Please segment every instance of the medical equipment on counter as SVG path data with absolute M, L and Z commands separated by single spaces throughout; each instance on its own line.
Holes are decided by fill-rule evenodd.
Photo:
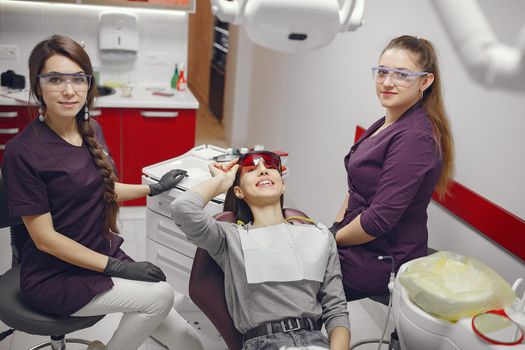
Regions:
M 407 291 L 400 282 L 400 278 L 410 264 L 414 263 L 417 259 L 402 265 L 398 272 L 394 287 L 392 311 L 402 350 L 464 350 L 477 349 L 503 350 L 501 349 L 525 350 L 525 344 L 514 345 L 511 347 L 503 345 L 490 344 L 476 335 L 472 328 L 472 317 L 463 318 L 454 323 L 437 318 L 424 311 L 414 303 L 410 298 Z
M 333 40 L 338 32 L 354 31 L 363 24 L 364 0 L 231 0 L 211 0 L 212 13 L 217 16 L 220 20 L 243 26 L 249 39 L 258 44 L 275 50 L 287 52 L 299 52 L 316 49 L 325 46 Z

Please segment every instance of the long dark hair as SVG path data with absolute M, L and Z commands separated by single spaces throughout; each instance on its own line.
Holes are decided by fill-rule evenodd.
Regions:
M 234 192 L 234 187 L 239 186 L 241 177 L 241 167 L 239 167 L 236 173 L 235 179 L 232 185 L 227 191 L 225 196 L 224 207 L 223 211 L 231 211 L 235 214 L 236 221 L 240 221 L 246 224 L 254 221 L 253 214 L 249 206 L 244 199 L 241 199 L 236 196 Z M 284 199 L 284 193 L 280 198 L 280 205 L 284 215 L 283 207 Z
M 29 68 L 30 96 L 34 99 L 39 102 L 43 113 L 47 110 L 43 99 L 37 75 L 41 73 L 47 60 L 54 55 L 61 55 L 71 60 L 81 67 L 85 74 L 92 76 L 90 88 L 87 93 L 86 105 L 88 109 L 92 107 L 96 93 L 96 82 L 93 76 L 93 69 L 89 57 L 83 47 L 71 38 L 60 35 L 54 35 L 49 38 L 38 43 L 32 51 L 29 58 Z M 93 159 L 94 164 L 100 172 L 104 180 L 105 190 L 102 198 L 105 204 L 105 214 L 104 223 L 105 229 L 103 233 L 104 237 L 109 237 L 110 233 L 119 233 L 117 225 L 117 218 L 119 210 L 119 205 L 116 198 L 115 185 L 117 178 L 110 162 L 105 155 L 101 146 L 96 140 L 94 136 L 94 130 L 90 120 L 84 120 L 84 107 L 76 114 L 76 122 L 78 130 L 89 150 Z
M 435 76 L 433 82 L 424 92 L 421 101 L 434 127 L 434 136 L 442 157 L 443 167 L 436 188 L 439 197 L 443 198 L 446 194 L 452 179 L 454 170 L 454 144 L 449 120 L 444 105 L 442 94 L 442 88 L 441 79 L 436 52 L 431 42 L 425 39 L 408 35 L 405 35 L 392 39 L 383 51 L 382 54 L 389 49 L 396 48 L 407 50 L 416 56 L 419 64 L 423 71 L 431 73 Z

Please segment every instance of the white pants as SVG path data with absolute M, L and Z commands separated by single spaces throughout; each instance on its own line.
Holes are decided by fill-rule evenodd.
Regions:
M 119 325 L 107 345 L 107 350 L 131 350 L 136 349 L 151 335 L 168 347 L 172 350 L 202 350 L 203 346 L 195 329 L 182 318 L 173 307 L 174 301 L 178 304 L 182 299 L 182 295 L 175 292 L 171 286 L 165 282 L 146 282 L 116 278 L 112 278 L 114 286 L 110 289 L 97 295 L 93 300 L 72 316 L 90 316 L 121 312 L 124 313 Z

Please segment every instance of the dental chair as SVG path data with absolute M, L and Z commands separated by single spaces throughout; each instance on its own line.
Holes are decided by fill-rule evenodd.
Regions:
M 228 347 L 229 350 L 241 350 L 243 336 L 235 327 L 233 321 L 228 311 L 225 297 L 224 278 L 224 274 L 222 270 L 205 249 L 197 248 L 192 267 L 189 284 L 189 294 L 191 299 L 210 320 L 219 332 Z M 308 222 L 300 218 L 309 218 L 303 212 L 294 209 L 284 208 L 284 216 L 291 222 L 305 223 Z M 215 215 L 215 218 L 220 221 L 231 222 L 236 222 L 234 213 L 230 211 L 226 211 Z
M 12 252 L 12 267 L 0 277 L 0 321 L 13 328 L 0 334 L 0 341 L 16 330 L 35 335 L 50 336 L 50 341 L 32 347 L 28 350 L 36 350 L 49 347 L 53 350 L 66 350 L 66 343 L 89 344 L 89 341 L 81 339 L 66 339 L 65 334 L 90 327 L 102 319 L 105 315 L 86 317 L 58 316 L 42 312 L 25 303 L 21 296 L 20 287 L 20 257 L 17 251 L 25 241 L 29 238 L 21 219 L 9 217 L 7 202 L 3 179 L 0 173 L 0 228 L 10 227 Z

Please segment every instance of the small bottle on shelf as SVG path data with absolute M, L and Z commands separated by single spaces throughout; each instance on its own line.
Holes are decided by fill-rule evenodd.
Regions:
M 178 80 L 176 84 L 176 89 L 180 91 L 186 90 L 186 81 L 184 68 L 184 64 L 181 64 L 181 67 L 180 67 Z
M 178 65 L 176 62 L 174 73 L 171 79 L 170 85 L 172 89 L 177 89 L 179 78 L 179 74 Z

